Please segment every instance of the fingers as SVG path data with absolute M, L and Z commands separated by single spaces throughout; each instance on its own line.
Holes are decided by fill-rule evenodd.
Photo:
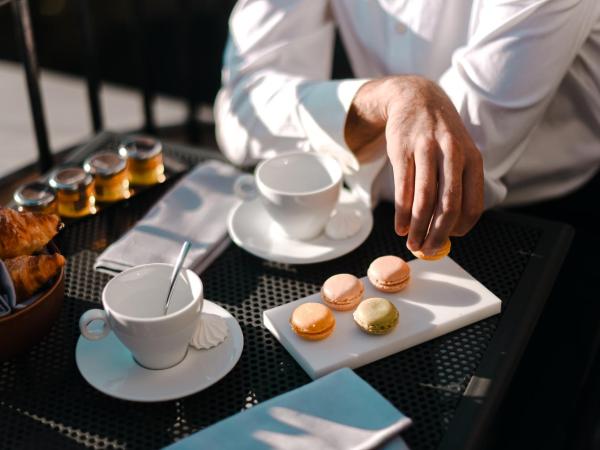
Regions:
M 481 155 L 479 151 L 475 151 L 470 158 L 466 160 L 462 178 L 462 182 L 465 187 L 463 191 L 462 200 L 461 213 L 452 230 L 451 235 L 456 236 L 464 236 L 477 222 L 483 210 L 483 188 L 484 180 L 483 163 Z
M 407 247 L 412 251 L 416 251 L 420 249 L 425 239 L 435 206 L 437 195 L 437 162 L 439 149 L 436 141 L 432 139 L 421 139 L 416 142 L 414 155 L 415 175 L 413 206 L 412 204 L 410 227 L 407 243 Z
M 439 153 L 438 170 L 439 182 L 437 203 L 428 234 L 421 250 L 426 254 L 434 252 L 442 246 L 449 236 L 461 214 L 462 205 L 463 161 L 463 153 L 454 139 L 447 135 L 438 141 L 442 151 Z
M 411 212 L 413 201 L 415 170 L 414 162 L 412 158 L 406 157 L 397 162 L 392 166 L 395 186 L 395 230 L 398 235 L 403 236 L 408 234 L 411 221 Z
M 405 148 L 406 143 L 406 139 L 396 132 L 395 128 L 390 126 L 386 128 L 386 141 L 388 153 L 393 172 L 394 184 L 395 224 L 394 224 L 396 233 L 401 236 L 405 236 L 408 232 L 411 220 L 411 211 L 413 203 L 414 183 L 415 170 L 413 152 Z

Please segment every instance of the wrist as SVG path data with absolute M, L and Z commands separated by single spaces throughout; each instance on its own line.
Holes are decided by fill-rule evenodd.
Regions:
M 351 103 L 346 119 L 344 127 L 344 137 L 347 145 L 358 157 L 364 146 L 378 138 L 384 132 L 387 115 L 386 114 L 385 96 L 382 94 L 381 90 L 384 79 L 378 79 L 369 81 L 359 88 Z
M 369 81 L 359 88 L 353 99 L 346 117 L 344 129 L 344 136 L 347 146 L 360 158 L 361 149 L 379 139 L 384 134 L 388 117 L 403 109 L 406 105 L 414 103 L 425 97 L 431 89 L 432 82 L 422 77 L 414 75 L 403 75 L 399 76 L 389 76 Z

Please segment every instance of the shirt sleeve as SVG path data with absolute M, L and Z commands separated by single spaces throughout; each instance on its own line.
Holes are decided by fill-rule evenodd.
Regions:
M 472 28 L 467 45 L 454 52 L 451 66 L 438 81 L 451 98 L 484 158 L 486 185 L 486 207 L 498 204 L 507 196 L 503 178 L 525 150 L 531 132 L 535 128 L 593 26 L 595 0 L 491 0 L 483 2 L 474 1 Z
M 225 52 L 222 76 L 222 86 L 215 103 L 215 112 L 217 139 L 222 150 L 231 161 L 244 167 L 282 152 L 296 150 L 314 150 L 331 154 L 339 160 L 347 171 L 358 170 L 358 163 L 346 145 L 343 134 L 346 115 L 356 91 L 367 80 L 330 80 L 333 56 L 334 26 L 330 14 L 327 0 L 242 0 L 237 3 L 230 18 L 230 32 Z

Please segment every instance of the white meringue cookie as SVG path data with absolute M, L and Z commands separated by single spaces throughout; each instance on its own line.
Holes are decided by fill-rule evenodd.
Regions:
M 200 322 L 190 342 L 190 345 L 197 349 L 208 349 L 216 346 L 223 342 L 228 337 L 228 327 L 225 321 L 222 317 L 216 315 L 203 313 L 200 318 Z
M 348 208 L 338 207 L 333 213 L 325 229 L 325 233 L 330 239 L 339 240 L 346 239 L 352 237 L 361 229 L 364 219 L 361 211 L 353 208 Z

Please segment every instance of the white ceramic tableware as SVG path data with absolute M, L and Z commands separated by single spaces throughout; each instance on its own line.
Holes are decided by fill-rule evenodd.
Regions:
M 309 152 L 291 152 L 274 157 L 260 163 L 255 170 L 254 178 L 259 196 L 266 210 L 277 226 L 280 233 L 290 238 L 308 240 L 321 234 L 339 198 L 342 184 L 342 170 L 338 162 L 332 157 L 327 155 Z
M 205 299 L 203 306 L 203 313 L 218 316 L 224 320 L 228 328 L 228 338 L 218 346 L 205 350 L 198 350 L 191 348 L 183 361 L 175 366 L 164 370 L 148 370 L 135 363 L 130 352 L 111 331 L 104 340 L 91 341 L 81 336 L 78 341 L 75 352 L 75 360 L 78 368 L 83 377 L 92 387 L 109 396 L 129 401 L 150 402 L 173 400 L 187 396 L 203 390 L 217 382 L 232 370 L 241 356 L 244 340 L 240 326 L 234 317 L 222 307 Z
M 138 364 L 148 369 L 165 369 L 180 363 L 186 356 L 191 338 L 201 322 L 201 315 L 203 303 L 203 286 L 199 277 L 190 270 L 181 270 L 174 286 L 168 314 L 164 316 L 164 303 L 169 287 L 169 278 L 173 269 L 172 264 L 155 263 L 137 266 L 120 273 L 108 282 L 103 291 L 102 300 L 104 310 L 96 309 L 88 310 L 82 315 L 79 324 L 82 335 L 89 340 L 98 340 L 107 336 L 111 330 L 116 336 L 129 350 Z M 99 321 L 103 325 L 99 330 L 93 324 Z
M 373 217 L 371 211 L 361 200 L 345 189 L 343 189 L 336 209 L 347 209 L 361 215 L 363 222 L 357 233 L 347 239 L 335 240 L 323 233 L 311 240 L 304 240 L 289 238 L 276 232 L 274 220 L 267 212 L 262 201 L 257 198 L 241 202 L 231 212 L 228 219 L 228 231 L 231 238 L 238 246 L 251 253 L 266 260 L 289 264 L 311 264 L 331 260 L 342 256 L 354 250 L 368 238 L 373 226 Z
M 294 334 L 289 324 L 289 319 L 294 309 L 304 302 L 321 302 L 320 292 L 267 310 L 263 312 L 263 324 L 288 351 L 312 379 L 316 379 L 341 367 L 357 368 L 499 313 L 501 309 L 501 300 L 450 258 L 446 257 L 438 261 L 413 260 L 409 262 L 411 269 L 411 278 L 408 287 L 397 293 L 383 293 L 374 288 L 366 276 L 361 279 L 364 285 L 364 298 L 384 297 L 395 305 L 400 313 L 397 326 L 386 335 L 368 335 L 355 324 L 351 311 L 333 311 L 336 319 L 335 330 L 331 336 L 321 341 L 306 341 Z

